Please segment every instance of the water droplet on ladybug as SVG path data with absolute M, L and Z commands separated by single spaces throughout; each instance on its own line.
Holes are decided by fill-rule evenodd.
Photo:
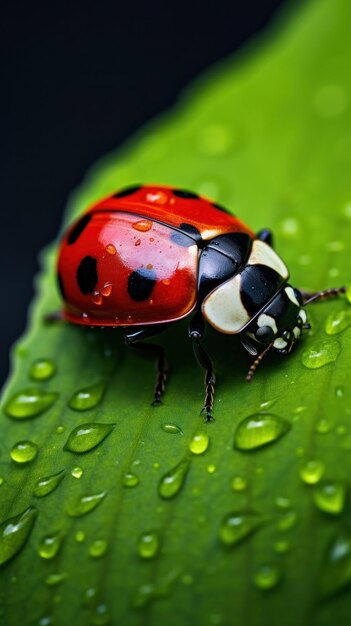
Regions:
M 103 287 L 100 289 L 100 293 L 105 297 L 109 297 L 111 295 L 113 286 L 112 285 L 111 283 L 105 283 Z
M 167 203 L 168 197 L 166 193 L 162 191 L 157 191 L 159 192 L 151 192 L 147 193 L 146 197 L 146 201 L 155 204 L 159 205 L 163 205 Z
M 91 298 L 94 304 L 99 305 L 103 304 L 102 303 L 102 296 L 99 291 L 94 291 Z
M 106 247 L 106 249 L 107 253 L 113 256 L 116 255 L 117 252 L 115 246 L 112 244 L 108 244 Z
M 141 239 L 137 239 L 134 244 L 134 245 L 138 247 L 138 245 L 139 247 L 141 243 Z
M 140 220 L 131 225 L 136 230 L 142 232 L 146 232 L 152 229 L 152 222 L 149 220 L 143 219 L 145 220 Z

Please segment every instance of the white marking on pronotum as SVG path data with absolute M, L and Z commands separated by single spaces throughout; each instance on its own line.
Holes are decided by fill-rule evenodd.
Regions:
M 299 316 L 303 323 L 305 324 L 307 320 L 307 316 L 305 311 L 302 309 L 300 309 L 299 314 Z
M 298 327 L 296 326 L 294 327 L 292 332 L 293 332 L 295 338 L 297 339 L 301 334 L 301 329 Z
M 278 349 L 283 349 L 287 346 L 287 342 L 285 340 L 281 338 L 277 338 L 273 343 L 273 347 L 274 347 Z
M 203 302 L 202 307 L 202 312 L 204 317 L 211 325 L 222 333 L 233 334 L 240 332 L 243 327 L 250 321 L 250 317 L 242 303 L 240 294 L 241 276 L 238 274 L 212 291 Z
M 300 305 L 300 304 L 297 299 L 294 291 L 292 287 L 290 286 L 289 286 L 285 288 L 285 291 L 287 295 L 291 302 L 292 302 L 299 307 Z
M 261 314 L 258 318 L 257 322 L 257 326 L 260 327 L 266 326 L 271 327 L 273 331 L 275 335 L 276 335 L 278 331 L 275 319 L 271 316 L 266 314 Z
M 250 265 L 258 264 L 267 266 L 273 269 L 285 279 L 289 278 L 289 273 L 287 268 L 283 261 L 269 245 L 264 242 L 260 240 L 256 239 L 253 243 L 251 251 L 250 256 L 247 263 Z

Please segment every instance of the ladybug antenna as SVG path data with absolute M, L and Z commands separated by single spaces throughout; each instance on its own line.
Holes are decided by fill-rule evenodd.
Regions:
M 261 362 L 263 358 L 271 348 L 273 345 L 273 343 L 271 343 L 261 352 L 255 360 L 250 367 L 246 376 L 246 381 L 250 383 L 252 379 L 258 366 Z

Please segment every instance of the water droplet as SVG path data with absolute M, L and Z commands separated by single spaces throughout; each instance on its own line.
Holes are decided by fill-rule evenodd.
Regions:
M 115 426 L 114 422 L 110 424 L 96 423 L 86 423 L 76 427 L 70 434 L 64 447 L 64 450 L 70 451 L 76 453 L 85 453 L 95 448 L 111 433 Z
M 214 464 L 209 464 L 207 468 L 208 473 L 213 474 L 216 472 L 217 468 Z
M 351 325 L 351 310 L 339 310 L 329 315 L 326 321 L 325 330 L 328 335 L 333 335 L 341 333 Z
M 336 361 L 341 349 L 340 344 L 335 340 L 325 340 L 314 343 L 306 350 L 302 352 L 301 360 L 304 366 L 310 369 L 314 369 L 319 368 Z
M 92 557 L 97 558 L 98 558 L 104 555 L 107 549 L 108 545 L 107 541 L 102 539 L 98 539 L 93 541 L 89 548 L 89 553 Z
M 296 512 L 292 510 L 291 510 L 282 515 L 277 524 L 277 529 L 284 532 L 293 528 L 294 528 L 297 522 L 298 517 Z
M 1 475 L 0 477 L 0 485 L 1 487 L 4 483 L 4 479 Z
M 56 432 L 57 434 L 61 434 L 65 431 L 65 427 L 63 425 L 59 425 L 58 427 L 57 425 Z
M 32 530 L 37 514 L 36 508 L 30 507 L 23 512 L 4 521 L 0 526 L 0 565 L 2 565 L 19 553 L 19 552 L 26 542 Z
M 192 438 L 189 444 L 189 448 L 193 455 L 200 455 L 204 453 L 208 448 L 210 440 L 207 430 L 200 429 Z
M 144 533 L 139 537 L 138 546 L 138 553 L 141 558 L 146 559 L 151 559 L 155 557 L 158 552 L 159 548 L 159 539 L 158 535 L 156 531 L 149 531 Z
M 339 425 L 336 430 L 338 436 L 344 436 L 346 433 L 346 429 L 345 425 Z
M 81 467 L 77 466 L 76 466 L 72 468 L 71 473 L 71 474 L 74 478 L 79 479 L 81 478 L 83 474 L 83 470 Z
M 322 418 L 317 422 L 316 427 L 316 431 L 320 434 L 326 434 L 330 432 L 334 426 L 332 422 L 325 418 Z
M 346 295 L 345 293 L 348 302 L 351 303 L 351 283 L 347 288 L 346 291 Z M 351 215 L 351 205 L 350 207 L 350 217 Z
M 166 596 L 170 593 L 171 585 L 176 579 L 179 573 L 177 570 L 172 570 L 168 575 L 161 580 L 154 584 L 148 583 L 141 585 L 138 589 L 133 599 L 132 604 L 134 608 L 139 609 L 144 607 L 148 605 L 152 602 Z
M 139 477 L 135 474 L 131 472 L 128 472 L 124 475 L 123 480 L 123 485 L 130 488 L 138 485 L 140 481 Z
M 90 617 L 89 625 L 93 626 L 106 626 L 111 623 L 112 618 L 111 613 L 108 607 L 105 603 L 100 603 L 93 607 Z
M 188 471 L 190 466 L 189 460 L 183 460 L 163 476 L 160 481 L 158 487 L 158 491 L 160 496 L 165 499 L 170 499 L 177 495 L 183 485 Z
M 260 413 L 256 413 L 240 422 L 236 430 L 234 442 L 234 448 L 244 451 L 249 450 L 253 450 L 273 442 L 285 435 L 290 430 L 290 424 L 285 420 L 273 414 Z
M 222 521 L 219 532 L 219 536 L 223 544 L 227 546 L 233 546 L 244 540 L 255 532 L 261 527 L 263 522 L 262 518 L 259 514 L 252 512 L 236 512 L 226 515 Z
M 5 413 L 10 417 L 16 419 L 24 419 L 34 417 L 40 415 L 51 407 L 58 397 L 58 393 L 54 392 L 47 392 L 36 389 L 25 389 L 14 395 L 6 404 L 4 408 Z
M 283 233 L 287 236 L 293 236 L 297 234 L 299 229 L 299 224 L 295 217 L 291 217 L 289 218 L 285 218 L 281 224 L 281 228 Z
M 189 586 L 191 586 L 192 585 L 194 581 L 194 577 L 190 574 L 184 574 L 181 579 L 181 581 L 184 585 Z
M 57 554 L 62 544 L 63 536 L 61 532 L 50 535 L 46 535 L 41 541 L 39 545 L 38 552 L 41 558 L 48 560 L 54 558 Z
M 48 380 L 55 375 L 56 371 L 56 365 L 52 360 L 48 359 L 37 359 L 32 365 L 30 371 L 30 377 L 35 380 L 40 381 Z
M 51 574 L 46 577 L 45 582 L 48 586 L 55 586 L 59 584 L 65 580 L 68 576 L 68 574 L 64 572 L 62 573 L 55 573 Z
M 152 223 L 150 220 L 144 219 L 142 220 L 140 220 L 132 224 L 132 227 L 136 230 L 142 232 L 146 232 L 152 229 Z
M 273 406 L 276 402 L 277 400 L 277 398 L 273 398 L 275 399 L 268 400 L 261 402 L 260 407 L 261 409 L 266 411 L 267 410 Z
M 326 513 L 333 515 L 338 515 L 343 511 L 346 497 L 346 486 L 342 483 L 338 482 L 324 481 L 314 489 L 313 498 L 314 502 L 318 509 Z
M 116 255 L 117 251 L 114 245 L 112 244 L 108 244 L 106 247 L 106 249 L 107 253 L 113 256 Z
M 25 464 L 34 460 L 37 455 L 38 451 L 38 446 L 34 443 L 25 439 L 24 441 L 20 441 L 15 444 L 12 449 L 10 453 L 12 460 L 19 464 Z
M 104 498 L 108 492 L 104 491 L 106 492 L 102 492 L 88 496 L 83 496 L 79 499 L 77 503 L 69 509 L 68 514 L 73 517 L 79 517 L 84 515 L 94 510 L 101 502 Z
M 344 391 L 343 387 L 337 386 L 335 389 L 335 396 L 338 398 L 342 398 L 344 395 Z
M 304 482 L 307 484 L 315 484 L 319 482 L 323 475 L 325 470 L 324 466 L 322 462 L 318 460 L 308 460 L 304 466 L 302 466 L 299 473 L 302 480 Z
M 339 529 L 327 547 L 324 557 L 324 562 L 321 571 L 320 589 L 322 596 L 327 597 L 347 590 L 351 582 L 351 544 L 350 529 Z
M 239 476 L 235 476 L 232 480 L 231 482 L 231 486 L 234 491 L 239 492 L 244 491 L 247 487 L 247 482 L 243 477 Z
M 291 547 L 290 543 L 287 539 L 283 538 L 279 539 L 277 539 L 274 543 L 274 550 L 279 554 L 285 554 L 290 551 Z
M 173 434 L 183 434 L 183 432 L 180 427 L 179 428 L 176 424 L 170 423 L 165 423 L 161 425 L 162 430 L 163 430 L 168 433 Z
M 100 382 L 96 384 L 89 387 L 84 388 L 75 393 L 72 397 L 68 404 L 69 408 L 79 411 L 83 411 L 88 410 L 97 406 L 102 399 L 106 388 L 106 382 Z
M 267 591 L 272 589 L 276 587 L 279 582 L 281 578 L 281 573 L 279 569 L 274 565 L 265 564 L 267 565 L 263 565 L 257 569 L 254 575 L 254 583 L 259 590 Z
M 57 473 L 46 477 L 39 478 L 35 485 L 33 492 L 34 496 L 39 497 L 43 497 L 48 495 L 56 489 L 63 479 L 65 475 L 65 470 L 62 470 Z
M 85 538 L 85 534 L 82 530 L 78 530 L 75 535 L 75 540 L 79 543 L 80 543 L 84 542 Z
M 283 509 L 285 510 L 291 508 L 291 503 L 290 499 L 284 496 L 277 496 L 275 499 L 275 504 L 278 509 Z

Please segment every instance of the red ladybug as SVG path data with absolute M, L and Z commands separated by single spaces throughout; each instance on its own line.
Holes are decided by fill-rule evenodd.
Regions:
M 312 295 L 303 293 L 288 284 L 288 269 L 272 247 L 272 235 L 267 229 L 257 234 L 218 204 L 185 190 L 151 185 L 129 187 L 97 203 L 73 224 L 62 241 L 58 262 L 58 279 L 64 303 L 63 318 L 72 323 L 91 326 L 122 326 L 126 344 L 136 349 L 150 352 L 158 358 L 158 372 L 153 404 L 160 403 L 167 375 L 167 364 L 163 349 L 159 345 L 142 342 L 175 322 L 193 313 L 188 331 L 197 360 L 206 371 L 204 409 L 209 420 L 212 415 L 215 378 L 211 360 L 201 344 L 205 320 L 221 333 L 239 335 L 243 346 L 256 358 L 248 373 L 247 380 L 251 380 L 256 367 L 268 349 L 273 348 L 286 355 L 304 328 L 310 328 L 303 305 L 312 300 L 343 292 L 346 288 L 331 289 Z

